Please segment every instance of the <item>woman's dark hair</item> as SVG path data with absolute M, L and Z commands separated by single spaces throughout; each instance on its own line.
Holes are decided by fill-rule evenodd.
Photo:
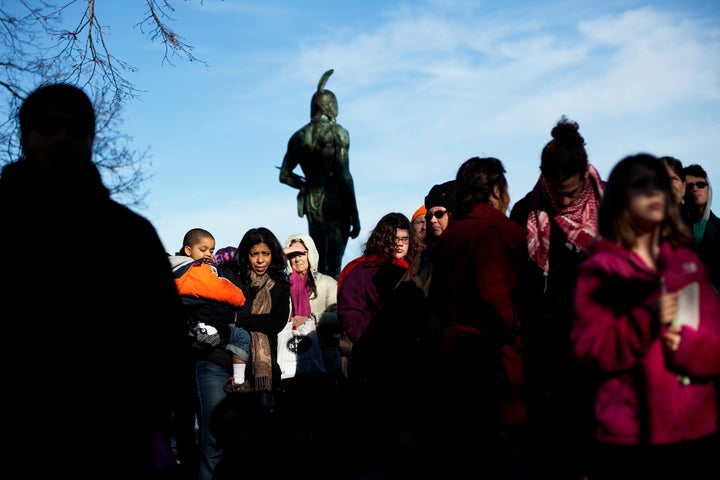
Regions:
M 459 168 L 456 177 L 454 194 L 455 198 L 456 218 L 462 218 L 469 212 L 476 203 L 483 202 L 487 204 L 496 184 L 503 190 L 507 188 L 507 181 L 504 174 L 506 171 L 501 161 L 494 157 L 472 157 L 464 162 Z
M 252 247 L 260 243 L 265 243 L 270 249 L 272 257 L 267 273 L 276 283 L 290 283 L 286 271 L 286 258 L 283 253 L 281 245 L 276 236 L 268 229 L 264 227 L 259 227 L 250 229 L 245 233 L 238 246 L 230 265 L 231 270 L 244 280 L 248 280 L 252 269 L 248 257 L 250 251 Z
M 418 246 L 414 236 L 414 232 L 410 225 L 410 221 L 403 213 L 393 212 L 385 215 L 381 218 L 373 229 L 365 245 L 364 254 L 367 258 L 373 256 L 378 257 L 384 261 L 389 260 L 393 260 L 396 246 L 396 229 L 406 229 L 410 238 L 408 246 L 408 252 L 404 260 L 411 263 L 418 250 Z
M 659 158 L 666 166 L 673 170 L 678 177 L 683 181 L 685 180 L 685 175 L 683 172 L 683 166 L 682 162 L 678 159 L 674 157 L 670 156 L 664 156 Z
M 551 132 L 553 139 L 545 145 L 542 151 L 540 169 L 543 175 L 557 180 L 564 181 L 576 175 L 583 177 L 587 169 L 588 161 L 584 138 L 579 133 L 579 126 L 576 122 L 568 120 L 564 114 Z
M 692 236 L 680 217 L 680 213 L 673 200 L 670 178 L 663 161 L 651 154 L 641 153 L 623 158 L 612 169 L 607 181 L 603 197 L 600 204 L 598 216 L 599 232 L 602 237 L 617 242 L 626 249 L 632 248 L 637 238 L 637 227 L 631 216 L 629 209 L 631 191 L 639 185 L 651 184 L 664 192 L 665 196 L 665 219 L 661 222 L 660 233 L 660 241 L 667 240 L 674 245 L 687 244 L 692 241 Z

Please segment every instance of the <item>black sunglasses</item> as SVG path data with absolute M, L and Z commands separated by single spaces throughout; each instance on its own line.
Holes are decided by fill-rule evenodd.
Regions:
M 439 210 L 432 213 L 426 213 L 426 218 L 430 218 L 434 216 L 438 220 L 444 217 L 444 216 L 447 212 L 447 210 Z
M 693 187 L 696 186 L 700 189 L 704 189 L 708 186 L 708 182 L 700 181 L 695 183 L 691 182 L 686 184 L 686 188 L 691 191 Z

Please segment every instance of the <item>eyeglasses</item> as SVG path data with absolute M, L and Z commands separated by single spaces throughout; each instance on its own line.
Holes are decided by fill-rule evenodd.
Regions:
M 686 184 L 686 188 L 691 191 L 696 185 L 699 189 L 703 189 L 707 187 L 709 183 L 702 181 L 698 181 L 700 182 L 691 182 Z
M 438 220 L 444 217 L 447 212 L 447 210 L 439 210 L 432 213 L 428 212 L 426 215 L 426 218 L 429 219 L 433 217 L 433 216 Z
M 396 237 L 395 242 L 396 240 L 396 245 L 397 243 L 404 244 L 409 244 L 410 238 L 407 236 L 403 237 Z

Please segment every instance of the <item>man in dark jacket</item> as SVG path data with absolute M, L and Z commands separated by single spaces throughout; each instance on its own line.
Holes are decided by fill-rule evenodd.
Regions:
M 683 174 L 686 180 L 685 207 L 685 219 L 691 230 L 695 240 L 693 247 L 704 262 L 709 272 L 715 290 L 720 293 L 720 219 L 711 211 L 712 199 L 712 186 L 703 167 L 697 164 L 693 164 L 683 168 Z
M 5 403 L 14 420 L 5 424 L 6 456 L 26 477 L 45 477 L 49 468 L 59 477 L 170 478 L 176 465 L 163 432 L 173 408 L 178 380 L 170 359 L 181 358 L 186 331 L 179 299 L 164 247 L 150 221 L 112 200 L 92 159 L 96 114 L 86 93 L 72 85 L 54 84 L 39 87 L 27 97 L 19 111 L 23 158 L 4 167 L 0 179 L 0 249 L 4 252 L 0 306 L 7 342 L 14 342 L 16 347 L 3 349 Z

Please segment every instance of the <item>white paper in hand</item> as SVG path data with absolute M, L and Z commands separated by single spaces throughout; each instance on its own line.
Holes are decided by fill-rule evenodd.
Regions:
M 672 323 L 674 325 L 686 325 L 696 330 L 699 325 L 699 286 L 698 282 L 693 282 L 678 291 L 677 309 L 675 317 Z

